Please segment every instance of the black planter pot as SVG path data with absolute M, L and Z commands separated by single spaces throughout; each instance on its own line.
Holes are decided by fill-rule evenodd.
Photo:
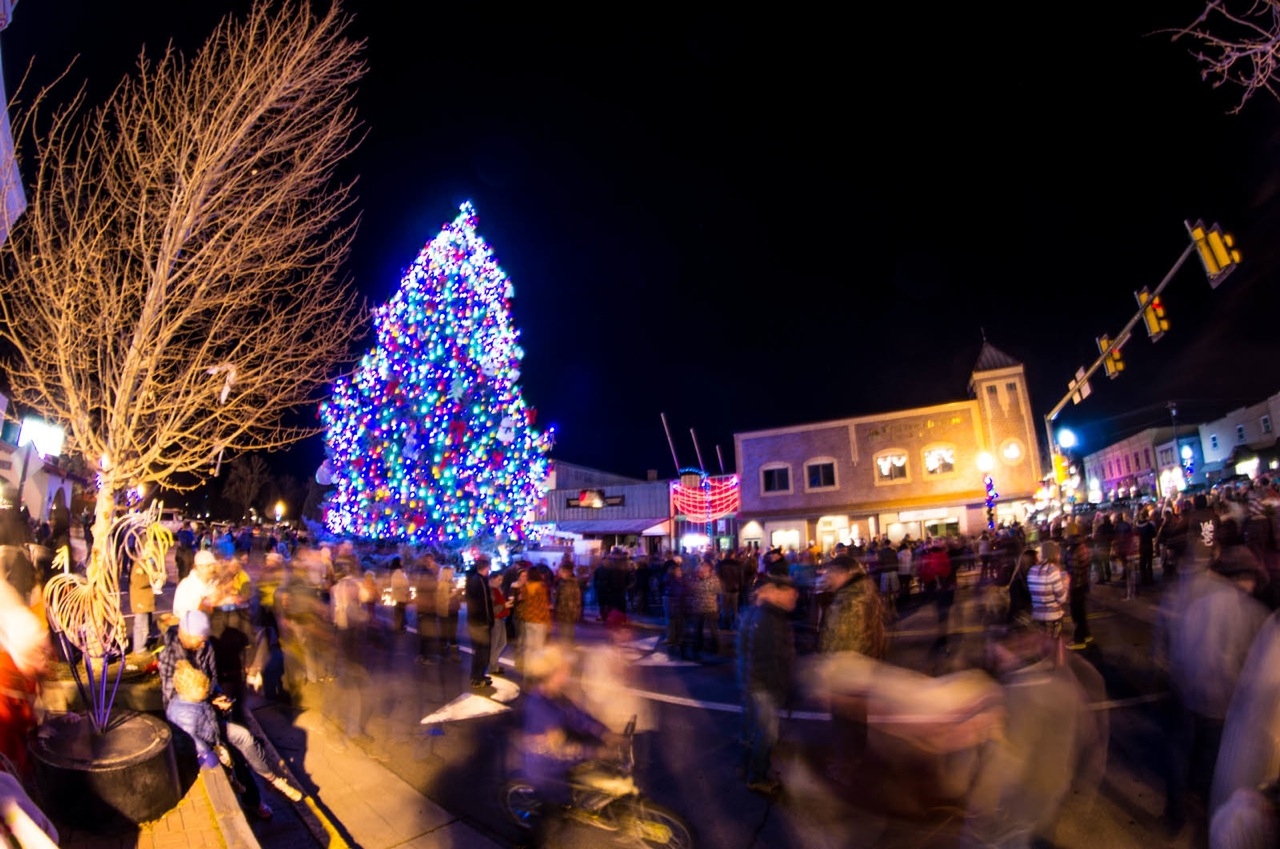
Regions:
M 180 802 L 181 793 L 169 728 L 164 720 L 148 714 L 136 713 L 113 717 L 113 724 L 104 734 L 95 734 L 88 719 L 72 714 L 50 717 L 43 723 L 31 746 L 42 804 L 55 821 L 101 833 L 109 833 L 157 819 Z

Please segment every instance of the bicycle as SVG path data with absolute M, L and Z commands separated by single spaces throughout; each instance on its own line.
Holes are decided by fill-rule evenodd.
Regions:
M 639 847 L 667 847 L 671 849 L 694 849 L 695 840 L 692 828 L 678 812 L 649 799 L 641 792 L 634 779 L 634 738 L 636 718 L 632 717 L 624 730 L 617 760 L 590 761 L 571 773 L 572 801 L 562 812 L 570 820 L 611 832 Z M 532 785 L 518 776 L 506 782 L 502 790 L 502 805 L 513 821 L 523 829 L 531 830 L 543 813 L 543 802 Z

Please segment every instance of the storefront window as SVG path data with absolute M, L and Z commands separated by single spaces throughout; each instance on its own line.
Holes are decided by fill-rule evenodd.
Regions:
M 906 452 L 899 450 L 891 450 L 880 454 L 875 458 L 876 470 L 876 484 L 905 482 L 909 480 L 908 459 Z
M 949 474 L 955 471 L 955 451 L 953 446 L 933 446 L 925 450 L 923 456 L 925 470 L 927 475 L 934 476 Z

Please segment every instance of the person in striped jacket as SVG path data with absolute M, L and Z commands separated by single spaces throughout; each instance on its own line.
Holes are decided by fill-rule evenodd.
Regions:
M 1064 613 L 1069 597 L 1070 578 L 1061 566 L 1060 546 L 1055 541 L 1045 541 L 1040 546 L 1039 561 L 1028 570 L 1027 582 L 1032 602 L 1032 619 L 1047 635 L 1055 639 L 1060 637 Z

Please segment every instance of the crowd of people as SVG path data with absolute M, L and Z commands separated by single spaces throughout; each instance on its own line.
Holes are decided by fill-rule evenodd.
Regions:
M 300 797 L 243 717 L 246 692 L 271 686 L 264 673 L 277 647 L 286 658 L 279 696 L 315 681 L 359 688 L 374 649 L 411 638 L 420 664 L 461 663 L 462 628 L 471 650 L 469 682 L 477 691 L 491 686 L 507 654 L 529 686 L 548 679 L 564 659 L 581 653 L 582 694 L 594 680 L 593 714 L 614 734 L 620 722 L 615 681 L 626 674 L 622 652 L 594 655 L 580 645 L 579 633 L 589 619 L 603 626 L 615 650 L 632 616 L 658 616 L 664 627 L 660 644 L 673 660 L 703 660 L 722 654 L 735 656 L 743 704 L 742 747 L 745 783 L 756 792 L 774 796 L 782 784 L 772 765 L 783 710 L 803 686 L 817 687 L 833 714 L 825 774 L 842 787 L 861 783 L 877 755 L 868 733 L 868 706 L 880 698 L 880 720 L 906 708 L 940 712 L 958 707 L 900 700 L 886 709 L 886 687 L 905 671 L 887 665 L 894 620 L 916 604 L 936 607 L 940 654 L 953 637 L 947 623 L 966 569 L 987 626 L 983 686 L 969 688 L 963 698 L 1002 704 L 1003 720 L 984 707 L 976 730 L 949 746 L 995 747 L 988 767 L 963 777 L 968 827 L 987 837 L 1009 827 L 1034 835 L 1049 832 L 1063 797 L 1048 788 L 1029 801 L 1030 765 L 1047 757 L 1078 764 L 1080 749 L 1103 733 L 1086 716 L 1087 694 L 1101 687 L 1088 666 L 1090 588 L 1114 583 L 1129 601 L 1161 591 L 1154 657 L 1170 689 L 1165 817 L 1173 829 L 1186 820 L 1189 806 L 1209 804 L 1227 716 L 1249 652 L 1269 613 L 1280 607 L 1280 487 L 1263 479 L 1247 487 L 1155 504 L 1064 515 L 1050 522 L 1000 527 L 968 537 L 877 539 L 835 545 L 831 551 L 767 549 L 641 554 L 617 547 L 584 565 L 567 553 L 555 565 L 518 558 L 498 571 L 483 553 L 464 563 L 406 549 L 379 567 L 348 543 L 314 547 L 285 538 L 269 539 L 256 580 L 249 576 L 243 535 L 185 527 L 177 536 L 178 581 L 169 617 L 156 621 L 155 593 L 140 569 L 131 571 L 132 651 L 157 653 L 166 716 L 191 739 L 190 758 L 228 770 L 249 811 L 270 817 L 258 781 L 293 799 Z M 1028 698 L 1043 711 L 1075 717 L 1051 744 L 1031 733 L 1011 733 L 1009 705 Z M 816 678 L 803 672 L 796 658 L 807 649 L 826 665 Z M 944 676 L 911 681 L 902 691 L 935 692 Z M 998 800 L 1022 793 L 1023 813 L 1010 813 Z M 20 591 L 21 572 L 10 570 L 8 583 Z

